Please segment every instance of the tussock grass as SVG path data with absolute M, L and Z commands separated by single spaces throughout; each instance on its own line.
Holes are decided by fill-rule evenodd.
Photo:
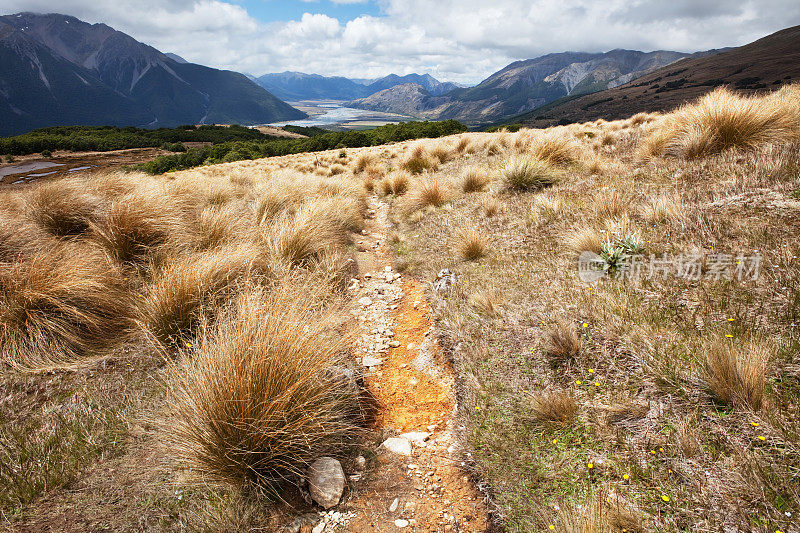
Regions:
M 560 175 L 556 169 L 547 162 L 539 159 L 529 157 L 519 156 L 510 159 L 505 163 L 501 169 L 501 174 L 503 181 L 507 188 L 514 190 L 523 190 L 528 191 L 541 189 L 553 185 L 559 181 Z
M 486 170 L 473 166 L 468 167 L 462 172 L 460 186 L 462 192 L 467 193 L 483 191 L 491 181 L 491 178 Z
M 572 361 L 580 354 L 582 343 L 577 328 L 573 322 L 564 320 L 559 320 L 550 326 L 546 333 L 546 337 L 545 350 L 549 358 L 554 362 L 560 364 Z
M 694 103 L 688 104 L 668 115 L 654 128 L 654 132 L 643 144 L 644 153 L 648 155 L 665 155 L 690 158 L 705 156 L 731 149 L 751 149 L 767 143 L 792 141 L 800 137 L 800 123 L 797 109 L 800 105 L 800 91 L 790 86 L 767 96 L 743 96 L 722 87 L 707 94 Z
M 0 208 L 0 263 L 16 261 L 34 256 L 41 251 L 52 247 L 54 243 L 52 238 L 39 226 L 24 217 L 21 211 Z M 7 199 L 0 196 L 0 202 Z M 8 204 L 3 202 L 4 206 Z
M 703 350 L 705 378 L 712 396 L 721 403 L 752 409 L 756 411 L 760 410 L 764 403 L 767 367 L 771 358 L 771 350 L 763 344 L 750 343 L 744 347 L 739 347 L 728 341 L 715 340 L 705 344 Z
M 220 207 L 210 206 L 203 209 L 198 217 L 197 230 L 197 245 L 202 250 L 230 244 L 237 241 L 246 240 L 251 237 L 254 226 L 254 220 L 247 216 L 248 209 L 240 204 L 233 203 Z
M 98 219 L 103 206 L 100 198 L 92 194 L 85 180 L 71 179 L 66 179 L 55 182 L 48 182 L 33 188 L 26 196 L 26 211 L 29 218 L 41 227 L 48 233 L 57 237 L 72 237 L 86 234 L 90 228 L 90 224 Z
M 374 155 L 370 153 L 361 153 L 355 160 L 353 167 L 353 172 L 356 174 L 364 172 L 367 168 L 374 163 L 375 159 Z
M 428 154 L 440 164 L 446 163 L 452 160 L 456 154 L 451 146 L 444 141 L 435 142 L 428 150 Z
M 187 343 L 193 336 L 202 319 L 210 319 L 235 293 L 239 285 L 248 281 L 268 282 L 273 276 L 269 259 L 261 248 L 251 243 L 243 243 L 236 246 L 222 247 L 209 251 L 170 258 L 154 275 L 154 280 L 139 304 L 140 320 L 144 329 L 164 346 L 172 347 Z
M 576 419 L 578 412 L 578 405 L 574 397 L 569 393 L 563 390 L 550 390 L 538 393 L 531 398 L 530 407 L 533 419 L 537 421 L 565 425 L 569 424 Z
M 333 333 L 337 315 L 330 311 L 320 312 L 312 287 L 282 287 L 267 292 L 258 288 L 250 288 L 238 298 L 226 317 L 213 326 L 204 326 L 194 347 L 185 353 L 181 364 L 174 366 L 171 377 L 171 398 L 176 412 L 169 420 L 167 429 L 174 454 L 203 483 L 255 484 L 277 491 L 285 484 L 298 484 L 312 460 L 324 455 L 341 456 L 343 446 L 357 431 L 357 402 L 352 384 L 343 370 L 341 356 L 347 340 Z
M 456 249 L 458 254 L 463 260 L 470 261 L 474 261 L 486 255 L 487 251 L 487 241 L 483 234 L 477 227 L 471 225 L 467 225 L 459 228 L 456 233 Z
M 501 210 L 503 206 L 502 202 L 495 196 L 490 194 L 484 194 L 479 203 L 479 207 L 485 217 L 489 218 L 493 217 L 498 214 Z
M 415 155 L 413 154 L 419 150 L 412 151 L 412 154 L 401 162 L 400 167 L 412 174 L 420 174 L 427 171 L 435 171 L 438 167 L 437 159 L 435 159 L 431 156 L 425 153 L 423 147 L 423 151 L 422 155 Z
M 433 177 L 427 177 L 416 182 L 405 196 L 404 201 L 404 209 L 407 214 L 429 207 L 440 207 L 452 200 L 452 190 L 443 182 Z
M 137 191 L 122 196 L 110 203 L 107 209 L 97 221 L 91 223 L 91 238 L 101 245 L 109 256 L 121 263 L 141 266 L 150 252 L 162 247 L 178 250 L 188 248 L 192 240 L 191 230 L 186 223 L 179 205 L 166 196 L 156 196 L 157 193 Z
M 412 177 L 408 172 L 400 170 L 401 171 L 394 171 L 380 183 L 380 191 L 385 196 L 392 194 L 396 196 L 400 196 L 406 193 L 410 186 Z
M 133 307 L 131 296 L 118 271 L 107 263 L 103 256 L 86 245 L 60 245 L 25 262 L 0 265 L 0 357 L 5 363 L 31 369 L 45 368 L 75 364 L 94 356 L 102 355 L 125 340 L 132 330 Z
M 564 241 L 569 249 L 578 254 L 584 251 L 589 251 L 597 254 L 601 253 L 602 245 L 605 240 L 601 233 L 593 227 L 582 227 L 572 230 L 564 236 Z
M 481 314 L 493 318 L 500 316 L 505 299 L 503 293 L 496 289 L 486 289 L 476 291 L 468 296 L 468 300 L 470 305 Z
M 594 205 L 595 216 L 600 220 L 612 219 L 620 216 L 626 213 L 627 208 L 630 202 L 625 196 L 616 189 L 605 189 L 595 198 Z
M 564 207 L 563 203 L 559 197 L 549 194 L 539 194 L 534 197 L 531 208 L 529 221 L 532 223 L 550 223 L 558 219 L 562 212 Z
M 565 165 L 573 163 L 577 161 L 580 154 L 580 147 L 570 138 L 563 134 L 550 133 L 534 136 L 527 148 L 527 153 L 534 158 L 555 165 Z
M 642 209 L 641 213 L 644 219 L 652 223 L 676 222 L 685 219 L 686 215 L 686 211 L 681 198 L 677 195 L 659 195 L 661 196 L 652 197 Z

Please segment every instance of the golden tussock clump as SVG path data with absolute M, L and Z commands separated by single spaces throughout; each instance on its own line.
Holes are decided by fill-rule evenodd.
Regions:
M 130 293 L 119 272 L 106 261 L 104 256 L 89 245 L 65 243 L 43 252 L 27 261 L 0 265 L 0 359 L 9 364 L 33 369 L 75 364 L 94 356 L 105 355 L 107 351 L 123 342 L 132 331 L 133 307 Z
M 600 220 L 612 219 L 625 213 L 630 202 L 626 197 L 616 189 L 606 189 L 594 198 L 594 212 L 596 217 Z
M 255 227 L 255 219 L 249 216 L 248 209 L 240 203 L 232 203 L 220 207 L 214 206 L 208 206 L 199 213 L 197 224 L 197 245 L 201 250 L 229 244 L 251 238 Z
M 356 174 L 360 173 L 364 171 L 371 165 L 375 162 L 375 156 L 370 153 L 361 153 L 355 160 L 353 167 L 353 172 Z
M 564 320 L 559 320 L 549 327 L 546 333 L 545 351 L 552 361 L 560 364 L 574 360 L 579 354 L 581 350 L 582 344 L 577 328 L 573 322 Z
M 170 197 L 163 194 L 163 190 L 150 191 L 141 189 L 122 196 L 112 201 L 99 219 L 91 224 L 91 238 L 101 245 L 108 255 L 118 262 L 141 266 L 150 252 L 162 247 L 179 250 L 188 248 L 193 240 L 191 229 L 187 224 L 180 206 Z
M 201 317 L 200 312 L 210 313 L 221 307 L 225 301 L 232 297 L 238 285 L 249 280 L 268 281 L 272 276 L 269 259 L 262 248 L 252 243 L 242 243 L 236 246 L 222 247 L 213 250 L 170 258 L 158 269 L 154 269 L 153 282 L 140 302 L 139 309 L 140 319 L 143 329 L 147 331 L 164 346 L 175 346 L 188 341 L 203 318 L 212 318 L 208 315 Z
M 600 253 L 604 238 L 599 231 L 592 227 L 581 227 L 583 228 L 573 229 L 564 236 L 564 241 L 570 250 L 576 253 L 581 253 L 585 251 L 592 252 L 596 254 Z
M 541 422 L 566 425 L 574 421 L 577 416 L 578 410 L 578 404 L 571 394 L 562 390 L 552 390 L 548 391 L 544 391 L 533 396 L 530 403 L 531 412 L 534 420 Z
M 560 173 L 549 163 L 545 161 L 531 157 L 521 156 L 517 156 L 508 160 L 501 169 L 501 175 L 504 183 L 508 189 L 529 191 L 539 189 L 553 185 L 559 181 L 560 177 Z
M 472 261 L 479 259 L 487 254 L 487 243 L 486 239 L 479 229 L 471 225 L 467 225 L 459 228 L 456 233 L 456 249 L 458 254 L 463 260 Z
M 500 316 L 504 301 L 504 296 L 498 289 L 485 289 L 474 292 L 468 296 L 468 301 L 471 306 L 480 313 L 486 316 L 493 318 Z
M 440 165 L 448 162 L 454 158 L 456 154 L 453 149 L 446 141 L 439 141 L 432 144 L 432 146 L 427 150 L 431 157 L 435 159 Z
M 420 174 L 425 171 L 435 171 L 438 167 L 438 159 L 430 155 L 422 144 L 416 144 L 410 151 L 410 152 L 400 164 L 400 168 L 414 174 Z
M 686 211 L 684 205 L 679 195 L 662 195 L 651 198 L 646 205 L 643 206 L 641 213 L 644 219 L 652 223 L 660 223 L 683 220 L 686 216 Z
M 415 183 L 405 196 L 405 200 L 404 209 L 407 214 L 429 207 L 439 207 L 451 201 L 453 197 L 451 188 L 443 182 L 433 177 L 427 177 Z
M 100 198 L 90 192 L 88 183 L 84 180 L 72 178 L 41 184 L 31 189 L 25 197 L 25 210 L 29 219 L 41 227 L 48 233 L 57 237 L 73 237 L 83 235 L 87 233 L 92 222 L 97 221 L 103 208 L 103 203 Z
M 535 135 L 527 148 L 527 153 L 539 160 L 547 162 L 554 165 L 565 165 L 573 163 L 577 161 L 580 154 L 580 147 L 576 142 L 566 135 L 554 133 Z
M 708 343 L 703 347 L 703 367 L 709 390 L 714 398 L 719 402 L 736 406 L 749 408 L 756 411 L 760 410 L 764 402 L 767 367 L 771 358 L 771 352 L 768 346 L 752 342 L 740 347 L 735 345 L 732 341 L 715 340 Z
M 502 202 L 495 196 L 490 194 L 484 194 L 479 203 L 479 207 L 485 217 L 490 218 L 498 214 L 502 210 L 503 206 Z
M 473 166 L 469 166 L 462 173 L 460 185 L 462 192 L 466 193 L 477 192 L 481 191 L 491 182 L 491 178 L 486 170 Z
M 410 186 L 412 178 L 411 174 L 406 171 L 401 170 L 399 171 L 394 171 L 380 183 L 380 190 L 382 195 L 387 196 L 391 194 L 396 196 L 400 196 L 406 193 Z
M 175 413 L 167 420 L 168 443 L 178 459 L 200 483 L 244 485 L 254 484 L 275 492 L 288 484 L 299 484 L 311 462 L 323 455 L 342 456 L 343 448 L 358 432 L 359 414 L 356 389 L 341 358 L 348 341 L 336 333 L 337 314 L 330 310 L 318 310 L 320 300 L 312 286 L 306 285 L 295 287 L 283 285 L 268 291 L 258 287 L 250 288 L 240 295 L 225 315 L 214 325 L 204 324 L 194 344 L 171 369 L 170 398 Z
M 800 90 L 795 84 L 765 96 L 743 96 L 722 87 L 707 94 L 694 103 L 688 104 L 665 116 L 659 121 L 651 125 L 651 132 L 642 145 L 643 154 L 647 156 L 664 155 L 689 158 L 705 156 L 731 149 L 752 149 L 768 143 L 792 141 L 800 137 Z

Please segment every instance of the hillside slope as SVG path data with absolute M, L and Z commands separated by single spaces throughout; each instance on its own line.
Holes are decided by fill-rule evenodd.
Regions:
M 174 60 L 161 52 L 103 24 L 89 24 L 72 17 L 56 14 L 42 15 L 23 13 L 0 17 L 0 57 L 3 67 L 0 73 L 0 135 L 14 134 L 45 126 L 79 124 L 95 124 L 150 126 L 175 126 L 180 124 L 234 122 L 245 124 L 263 123 L 287 119 L 302 118 L 306 115 L 281 101 L 240 74 Z
M 762 92 L 800 77 L 800 26 L 795 26 L 775 33 L 744 46 L 724 51 L 718 54 L 683 59 L 677 63 L 657 70 L 623 86 L 553 104 L 523 115 L 512 120 L 529 126 L 544 127 L 560 122 L 565 123 L 590 121 L 600 118 L 613 119 L 626 117 L 639 112 L 662 111 L 671 109 L 703 94 L 718 86 L 725 85 L 747 92 Z
M 613 50 L 605 53 L 591 53 L 569 52 L 545 55 L 538 58 L 515 62 L 494 74 L 475 87 L 451 90 L 445 94 L 438 95 L 431 93 L 415 100 L 417 104 L 411 110 L 407 101 L 408 89 L 396 86 L 366 98 L 348 103 L 354 107 L 383 111 L 409 113 L 413 115 L 431 119 L 454 118 L 473 125 L 487 123 L 500 118 L 521 113 L 541 106 L 565 96 L 592 92 L 623 84 L 650 71 L 671 63 L 688 55 L 680 52 L 658 51 L 649 53 L 627 50 Z

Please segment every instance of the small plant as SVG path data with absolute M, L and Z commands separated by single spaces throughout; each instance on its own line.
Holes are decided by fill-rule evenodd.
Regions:
M 465 193 L 478 192 L 483 190 L 490 183 L 491 179 L 486 171 L 476 167 L 468 167 L 463 171 L 461 182 L 461 190 Z
M 732 341 L 717 340 L 706 344 L 704 348 L 704 370 L 709 390 L 715 399 L 722 403 L 740 407 L 750 408 L 756 411 L 760 410 L 763 404 L 766 384 L 766 370 L 771 357 L 768 347 L 761 344 L 751 343 L 742 347 L 735 346 Z
M 558 364 L 562 364 L 574 360 L 580 352 L 582 346 L 582 342 L 574 323 L 570 321 L 560 320 L 552 325 L 546 332 L 546 342 L 545 351 L 552 361 Z
M 338 156 L 340 159 L 343 159 L 347 157 L 347 153 L 346 150 L 342 149 L 339 153 Z
M 561 390 L 552 390 L 539 393 L 532 398 L 530 405 L 533 418 L 537 421 L 564 425 L 570 423 L 575 420 L 578 412 L 578 405 L 573 396 L 568 392 Z
M 39 154 L 43 157 L 48 158 L 52 157 L 52 152 L 49 150 L 44 150 Z
M 480 313 L 486 316 L 494 318 L 499 316 L 503 305 L 503 296 L 501 292 L 495 289 L 487 289 L 477 291 L 469 296 L 468 301 L 470 305 Z
M 600 256 L 605 263 L 604 268 L 608 274 L 612 275 L 618 272 L 623 263 L 628 260 L 631 256 L 642 253 L 644 249 L 644 243 L 637 233 L 626 233 L 612 240 L 610 239 L 602 243 L 601 247 Z
M 452 197 L 452 192 L 444 183 L 434 178 L 427 178 L 416 183 L 410 190 L 405 198 L 405 210 L 409 214 L 427 207 L 440 207 L 449 202 Z
M 412 174 L 420 174 L 425 171 L 434 171 L 438 167 L 436 160 L 429 156 L 424 154 L 419 156 L 412 155 L 410 157 L 401 162 L 400 167 Z
M 548 163 L 538 159 L 527 157 L 514 157 L 507 161 L 501 170 L 501 175 L 506 185 L 510 189 L 521 190 L 537 190 L 545 187 L 554 185 L 559 179 L 559 173 Z
M 472 261 L 482 258 L 486 253 L 486 240 L 482 233 L 476 228 L 472 226 L 460 228 L 457 234 L 457 251 L 461 258 L 468 261 Z

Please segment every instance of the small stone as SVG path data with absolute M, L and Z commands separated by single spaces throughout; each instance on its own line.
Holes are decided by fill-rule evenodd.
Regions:
M 362 362 L 363 366 L 369 367 L 378 366 L 382 364 L 382 359 L 374 356 L 367 355 L 362 358 Z
M 387 273 L 392 271 L 391 266 L 385 266 L 384 269 L 385 273 L 386 271 Z
M 389 507 L 389 512 L 394 512 L 397 510 L 399 503 L 399 498 L 395 498 Z
M 371 305 L 372 301 L 372 299 L 366 296 L 364 296 L 358 300 L 358 304 L 364 307 Z
M 322 457 L 313 462 L 308 470 L 307 478 L 309 486 L 309 492 L 313 500 L 325 509 L 329 509 L 338 504 L 345 487 L 345 476 L 343 470 L 339 461 L 330 457 Z
M 363 455 L 359 455 L 355 460 L 355 464 L 354 465 L 356 469 L 360 471 L 365 469 L 366 463 L 366 459 Z
M 352 482 L 355 483 L 359 482 L 362 476 L 360 473 L 358 474 L 356 474 L 350 475 L 348 479 Z
M 393 340 L 389 342 L 389 346 L 391 347 L 395 347 L 395 348 L 400 346 L 400 342 L 396 340 Z
M 394 521 L 394 524 L 399 528 L 404 528 L 408 526 L 409 524 L 408 520 L 402 519 L 398 519 Z
M 411 455 L 411 444 L 409 440 L 404 438 L 393 437 L 385 440 L 382 444 L 386 449 L 394 453 L 409 456 Z
M 420 432 L 409 432 L 401 434 L 400 437 L 408 440 L 416 444 L 421 443 L 425 441 L 430 437 L 430 433 L 424 432 Z
M 321 522 L 315 526 L 312 530 L 312 533 L 321 533 L 325 530 L 326 526 L 325 522 Z

